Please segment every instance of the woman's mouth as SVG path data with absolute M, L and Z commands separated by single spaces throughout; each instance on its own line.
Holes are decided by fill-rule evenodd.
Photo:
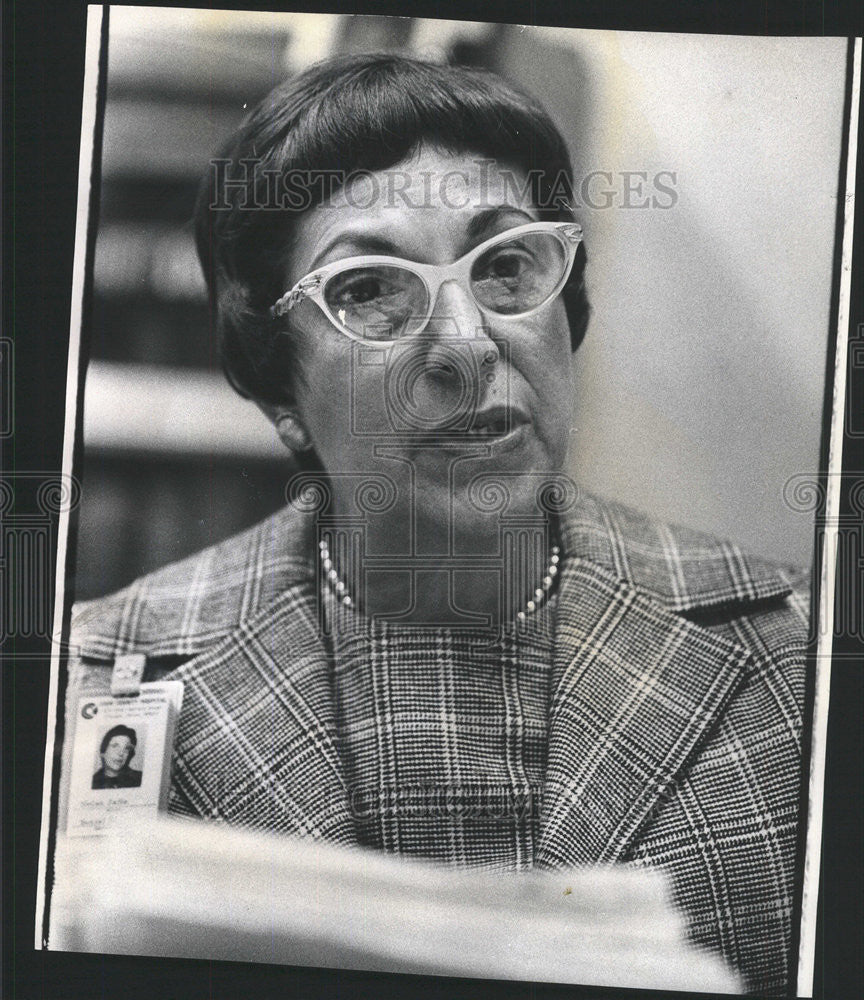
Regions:
M 513 429 L 510 425 L 510 422 L 505 419 L 497 419 L 474 427 L 466 433 L 473 437 L 487 438 L 504 436 Z
M 521 427 L 530 423 L 530 419 L 527 413 L 517 406 L 496 404 L 477 413 L 466 432 L 466 437 L 484 440 L 493 439 L 504 439 L 509 437 Z
M 523 410 L 511 407 L 506 408 L 497 406 L 477 414 L 466 426 L 442 428 L 428 437 L 427 445 L 438 449 L 464 453 L 466 446 L 482 446 L 485 450 L 492 446 L 496 454 L 506 448 L 518 446 L 525 438 L 531 427 L 531 420 Z

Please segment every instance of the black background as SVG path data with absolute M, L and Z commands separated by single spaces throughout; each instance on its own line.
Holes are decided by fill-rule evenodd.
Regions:
M 3 5 L 3 336 L 14 339 L 15 419 L 13 436 L 0 441 L 5 476 L 17 485 L 23 473 L 62 469 L 62 440 L 77 187 L 86 8 L 79 0 L 14 0 Z M 156 1000 L 229 1000 L 265 997 L 388 997 L 403 996 L 492 998 L 661 996 L 651 992 L 374 975 L 333 970 L 290 969 L 227 963 L 51 953 L 34 949 L 34 919 L 49 671 L 45 641 L 17 641 L 2 663 L 3 749 L 2 851 L 3 857 L 3 995 L 11 1000 L 116 997 Z M 816 958 L 815 996 L 838 1000 L 864 996 L 864 653 L 860 635 L 837 639 L 832 678 L 821 891 L 822 906 Z M 288 3 L 291 9 L 460 18 L 571 26 L 755 34 L 860 35 L 864 30 L 864 9 L 859 1 L 846 3 L 654 3 L 426 2 L 335 3 Z M 864 259 L 862 255 L 864 150 L 859 140 L 858 197 L 852 281 L 851 332 L 864 329 Z M 850 490 L 864 479 L 864 436 L 848 435 L 844 447 L 844 511 L 850 514 Z M 841 568 L 848 579 L 837 581 L 863 605 L 864 562 L 854 558 Z M 864 426 L 864 375 L 860 367 L 850 366 L 848 396 L 857 402 L 857 428 Z M 267 3 L 225 3 L 213 6 L 279 9 Z

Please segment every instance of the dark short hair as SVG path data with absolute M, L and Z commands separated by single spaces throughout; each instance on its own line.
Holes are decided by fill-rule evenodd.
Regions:
M 542 219 L 565 220 L 572 218 L 572 165 L 565 141 L 541 105 L 487 70 L 436 64 L 388 54 L 338 57 L 320 63 L 275 88 L 248 117 L 212 164 L 201 184 L 196 209 L 196 239 L 218 335 L 223 366 L 232 385 L 244 395 L 272 404 L 290 403 L 293 339 L 280 334 L 283 321 L 270 316 L 270 307 L 283 293 L 284 270 L 290 246 L 292 217 L 322 201 L 326 178 L 386 169 L 403 161 L 424 142 L 453 152 L 472 153 L 524 170 L 532 184 L 531 194 Z M 581 246 L 564 296 L 574 351 L 584 336 L 589 312 L 584 285 L 585 252 Z M 274 178 L 288 177 L 300 209 L 255 210 L 272 196 Z
M 112 739 L 117 736 L 124 736 L 128 737 L 134 747 L 137 747 L 137 736 L 135 730 L 122 724 L 113 727 L 106 732 L 100 744 L 100 754 L 104 754 L 105 750 Z

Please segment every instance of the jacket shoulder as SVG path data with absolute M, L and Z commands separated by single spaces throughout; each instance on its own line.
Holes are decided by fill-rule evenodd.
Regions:
M 153 657 L 192 656 L 231 632 L 240 622 L 263 607 L 284 589 L 308 577 L 313 570 L 309 554 L 312 527 L 294 510 L 286 508 L 257 525 L 197 553 L 141 577 L 112 595 L 78 604 L 73 608 L 70 641 L 81 657 L 108 660 L 132 651 Z
M 583 493 L 574 508 L 565 516 L 562 527 L 567 551 L 600 564 L 638 589 L 647 593 L 671 610 L 684 614 L 737 609 L 744 606 L 787 599 L 797 594 L 799 600 L 809 600 L 809 570 L 786 566 L 745 552 L 733 541 L 683 525 L 654 518 L 623 504 Z

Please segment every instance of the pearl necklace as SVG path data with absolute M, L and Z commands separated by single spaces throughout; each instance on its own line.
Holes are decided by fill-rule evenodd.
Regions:
M 551 548 L 550 560 L 542 580 L 541 586 L 535 589 L 531 599 L 526 604 L 524 610 L 520 610 L 516 615 L 517 620 L 524 621 L 528 615 L 533 613 L 541 607 L 545 602 L 557 576 L 560 559 L 560 547 L 554 544 Z M 319 545 L 322 568 L 328 585 L 336 598 L 343 606 L 349 607 L 353 605 L 353 601 L 344 582 L 340 578 L 334 564 L 326 541 L 320 540 Z

